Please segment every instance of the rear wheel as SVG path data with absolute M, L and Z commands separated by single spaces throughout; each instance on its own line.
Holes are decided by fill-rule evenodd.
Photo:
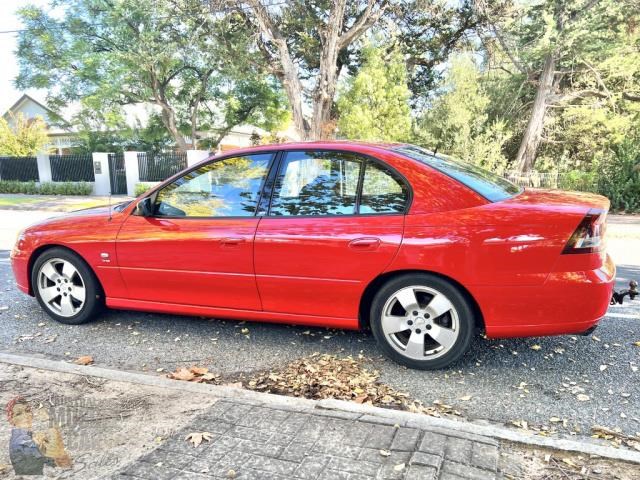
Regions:
M 391 359 L 410 368 L 423 369 L 432 369 L 443 368 L 458 360 L 469 348 L 475 325 L 473 309 L 463 294 L 451 283 L 435 275 L 418 273 L 404 275 L 390 280 L 379 290 L 373 300 L 371 308 L 371 327 L 378 344 Z
M 93 273 L 80 256 L 63 248 L 54 248 L 44 252 L 36 259 L 32 271 L 32 284 L 35 295 L 42 308 L 54 319 L 64 324 L 80 324 L 92 319 L 100 309 L 102 297 L 99 284 Z

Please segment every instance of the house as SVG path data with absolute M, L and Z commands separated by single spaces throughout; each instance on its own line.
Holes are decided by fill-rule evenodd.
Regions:
M 50 139 L 49 150 L 58 154 L 67 154 L 76 142 L 77 134 L 64 118 L 63 114 L 55 112 L 28 94 L 24 94 L 2 115 L 11 126 L 15 117 L 20 113 L 27 119 L 42 117 L 48 128 L 48 134 Z M 240 125 L 235 127 L 223 138 L 218 147 L 218 152 L 224 152 L 238 148 L 249 147 L 269 134 L 259 127 L 248 125 Z M 127 105 L 124 109 L 127 123 L 133 125 L 145 124 L 153 110 L 153 105 L 145 104 Z M 283 132 L 278 132 L 278 136 L 285 141 L 294 141 L 299 139 L 294 129 L 291 128 Z M 74 106 L 70 106 L 69 112 L 73 112 Z M 186 138 L 188 144 L 192 139 Z
M 2 116 L 12 128 L 14 125 L 15 119 L 19 114 L 23 115 L 25 119 L 30 120 L 39 117 L 44 121 L 48 129 L 48 135 L 50 139 L 49 150 L 59 154 L 69 153 L 70 148 L 73 146 L 76 136 L 72 129 L 59 126 L 67 124 L 61 116 L 27 94 L 23 94 Z

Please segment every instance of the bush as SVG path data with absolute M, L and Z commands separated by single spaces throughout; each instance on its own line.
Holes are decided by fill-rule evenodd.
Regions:
M 611 202 L 611 209 L 618 211 L 633 212 L 640 211 L 640 141 L 627 140 L 615 150 L 615 154 L 612 159 L 602 165 L 598 184 L 598 193 L 607 196 Z
M 563 173 L 558 176 L 558 188 L 564 190 L 569 190 L 587 192 L 596 192 L 598 183 L 598 172 L 588 171 L 572 170 L 567 172 Z
M 39 184 L 32 182 L 8 181 L 0 181 L 0 193 L 14 193 L 29 194 L 52 195 L 90 195 L 93 188 L 93 184 L 89 182 L 43 182 Z
M 158 183 L 138 183 L 135 185 L 134 192 L 136 197 L 144 193 L 156 185 Z

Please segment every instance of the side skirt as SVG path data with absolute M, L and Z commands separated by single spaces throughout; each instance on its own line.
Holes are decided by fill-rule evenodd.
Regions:
M 359 330 L 359 323 L 357 318 L 353 319 L 346 318 L 305 315 L 259 311 L 188 305 L 107 297 L 106 302 L 107 307 L 115 309 L 130 310 L 193 316 L 202 316 L 215 318 L 259 321 L 273 323 L 292 324 L 355 330 Z

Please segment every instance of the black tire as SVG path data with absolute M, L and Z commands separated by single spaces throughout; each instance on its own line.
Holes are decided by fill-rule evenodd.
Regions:
M 95 275 L 91 269 L 81 257 L 72 251 L 62 248 L 57 247 L 46 250 L 38 256 L 33 265 L 31 272 L 31 280 L 34 294 L 42 309 L 52 318 L 60 323 L 72 325 L 78 325 L 92 320 L 99 312 L 103 306 L 103 300 L 104 296 L 100 285 Z M 39 289 L 38 278 L 41 269 L 45 263 L 53 259 L 59 259 L 70 263 L 76 270 L 85 291 L 85 297 L 84 302 L 72 316 L 64 316 L 56 313 L 44 300 Z M 73 276 L 77 281 L 78 277 Z
M 402 275 L 391 279 L 381 287 L 372 300 L 370 315 L 370 326 L 379 346 L 389 358 L 400 364 L 413 369 L 430 370 L 444 368 L 459 360 L 469 349 L 475 329 L 475 313 L 469 301 L 461 291 L 452 283 L 438 276 L 426 273 L 415 273 Z M 448 351 L 444 351 L 436 358 L 430 358 L 426 356 L 421 361 L 404 355 L 398 350 L 402 348 L 401 342 L 396 341 L 395 335 L 386 335 L 383 330 L 382 321 L 383 310 L 387 301 L 391 302 L 387 307 L 393 304 L 393 296 L 404 288 L 420 286 L 434 290 L 444 295 L 453 306 L 457 317 L 457 337 Z M 432 324 L 428 328 L 435 328 L 432 323 L 439 322 L 452 322 L 451 317 L 447 317 L 451 313 L 447 313 L 440 317 L 433 317 L 440 320 L 431 320 Z M 410 328 L 415 329 L 399 335 L 410 335 L 416 328 L 415 322 Z M 423 316 L 420 322 L 427 322 L 428 315 L 418 314 Z M 429 341 L 434 341 L 423 332 L 424 337 Z M 405 311 L 405 314 L 409 316 L 416 312 Z M 424 351 L 429 350 L 423 345 Z

